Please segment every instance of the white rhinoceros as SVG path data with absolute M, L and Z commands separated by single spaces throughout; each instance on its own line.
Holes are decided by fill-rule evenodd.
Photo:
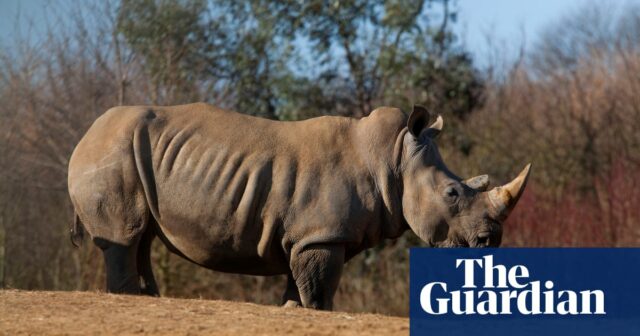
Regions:
M 272 121 L 224 110 L 200 103 L 171 107 L 138 106 L 113 108 L 97 119 L 75 149 L 69 163 L 68 187 L 76 215 L 72 239 L 82 234 L 81 223 L 104 254 L 107 271 L 107 290 L 111 292 L 158 294 L 150 263 L 150 244 L 157 235 L 171 251 L 199 265 L 218 271 L 257 275 L 287 274 L 289 279 L 283 303 L 330 310 L 344 263 L 361 251 L 411 229 L 430 246 L 499 246 L 502 233 L 501 224 L 516 203 L 526 184 L 530 166 L 509 184 L 486 191 L 489 181 L 486 175 L 463 181 L 447 169 L 440 157 L 434 138 L 442 129 L 442 117 L 433 118 L 426 109 L 416 105 L 408 119 L 398 108 L 380 107 L 364 118 L 325 117 L 293 122 Z

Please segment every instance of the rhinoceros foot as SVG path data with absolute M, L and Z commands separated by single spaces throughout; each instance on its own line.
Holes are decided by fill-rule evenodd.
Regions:
M 289 300 L 282 306 L 285 308 L 297 308 L 302 307 L 301 303 L 293 300 Z

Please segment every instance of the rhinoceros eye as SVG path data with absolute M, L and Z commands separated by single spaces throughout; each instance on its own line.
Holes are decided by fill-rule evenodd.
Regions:
M 459 192 L 455 186 L 451 185 L 451 186 L 446 187 L 444 191 L 444 195 L 448 202 L 453 203 L 455 203 L 457 200 L 459 196 Z

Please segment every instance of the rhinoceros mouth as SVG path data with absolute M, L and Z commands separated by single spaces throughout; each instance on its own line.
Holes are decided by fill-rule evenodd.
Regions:
M 447 239 L 443 241 L 431 244 L 431 247 L 442 248 L 470 248 L 468 247 L 476 248 L 480 248 L 497 247 L 497 245 L 489 243 L 489 241 L 485 239 L 484 235 L 479 235 L 479 236 L 469 241 L 461 240 Z
M 464 241 L 460 241 L 447 239 L 443 241 L 439 242 L 433 244 L 433 247 L 440 248 L 461 248 L 470 247 L 468 243 Z

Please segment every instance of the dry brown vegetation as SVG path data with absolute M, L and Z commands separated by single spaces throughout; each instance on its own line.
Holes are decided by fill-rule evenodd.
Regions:
M 506 226 L 505 244 L 513 246 L 637 246 L 640 242 L 640 174 L 640 8 L 632 6 L 618 16 L 602 7 L 591 5 L 566 16 L 543 35 L 533 52 L 510 68 L 505 79 L 488 87 L 486 105 L 471 117 L 466 129 L 480 144 L 465 162 L 500 177 L 514 162 L 533 161 L 535 166 L 533 182 L 518 209 Z
M 619 15 L 591 4 L 579 12 L 573 12 L 549 28 L 530 52 L 525 50 L 517 63 L 495 63 L 483 76 L 482 103 L 463 116 L 445 115 L 448 124 L 440 143 L 445 162 L 462 177 L 488 172 L 496 184 L 509 179 L 527 162 L 534 162 L 532 179 L 523 199 L 505 226 L 504 246 L 640 246 L 640 128 L 640 8 L 628 7 Z M 88 241 L 79 249 L 72 249 L 67 233 L 72 217 L 66 189 L 66 166 L 71 151 L 91 122 L 109 107 L 120 104 L 173 103 L 177 84 L 161 86 L 143 68 L 140 55 L 127 48 L 122 36 L 115 34 L 116 18 L 103 6 L 83 13 L 75 12 L 50 28 L 47 36 L 37 42 L 17 35 L 13 52 L 0 52 L 0 285 L 9 288 L 63 290 L 94 290 L 103 288 L 104 272 L 101 253 Z M 421 244 L 413 234 L 409 234 L 359 255 L 348 264 L 336 299 L 336 310 L 408 315 L 408 247 Z M 252 277 L 211 272 L 180 259 L 155 242 L 152 262 L 163 296 L 234 300 L 276 305 L 285 286 L 283 277 Z M 207 97 L 212 83 L 200 81 L 182 100 L 206 100 L 232 106 L 225 95 Z M 367 103 L 395 105 L 392 98 L 381 96 Z M 80 300 L 84 294 L 74 294 Z

